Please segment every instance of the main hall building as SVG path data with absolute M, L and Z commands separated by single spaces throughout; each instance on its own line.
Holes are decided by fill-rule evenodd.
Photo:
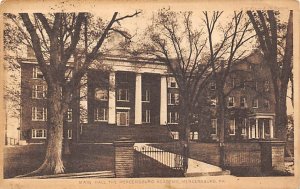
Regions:
M 154 59 L 135 59 L 128 57 L 111 56 L 104 58 L 100 68 L 90 68 L 85 79 L 86 83 L 76 93 L 81 96 L 71 104 L 66 115 L 67 134 L 69 139 L 75 142 L 111 142 L 121 137 L 129 137 L 138 142 L 164 142 L 178 139 L 180 126 L 178 122 L 179 117 L 178 110 L 179 99 L 178 86 L 175 79 L 169 71 L 166 65 Z M 269 70 L 260 57 L 259 53 L 255 53 L 233 66 L 234 71 L 227 79 L 225 89 L 228 93 L 226 104 L 228 115 L 226 119 L 226 140 L 233 141 L 265 139 L 274 138 L 276 131 L 274 120 L 274 101 L 273 88 Z M 46 101 L 47 86 L 35 59 L 30 56 L 26 59 L 19 60 L 21 67 L 21 140 L 31 143 L 44 142 L 47 136 L 46 126 L 47 122 L 47 112 Z M 208 111 L 203 115 L 198 115 L 199 119 L 193 123 L 190 135 L 192 141 L 218 141 L 218 123 L 217 112 L 218 100 L 216 96 L 216 84 L 212 79 L 207 86 L 206 92 L 202 94 L 210 103 L 207 107 Z M 237 112 L 248 112 L 242 116 Z

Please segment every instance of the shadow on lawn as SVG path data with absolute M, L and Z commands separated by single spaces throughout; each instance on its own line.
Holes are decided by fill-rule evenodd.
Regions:
M 71 148 L 72 154 L 64 158 L 65 172 L 68 173 L 88 172 L 93 171 L 112 171 L 114 168 L 113 159 L 114 161 L 114 150 L 112 144 L 80 144 L 78 145 L 72 145 Z M 42 163 L 44 159 L 45 153 L 45 144 L 30 144 L 32 145 L 9 147 L 4 147 L 4 178 L 13 178 L 13 177 L 31 172 L 37 169 Z

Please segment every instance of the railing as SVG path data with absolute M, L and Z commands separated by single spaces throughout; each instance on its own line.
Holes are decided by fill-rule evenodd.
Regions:
M 135 162 L 137 167 L 140 168 L 146 168 L 155 169 L 155 166 L 170 168 L 176 170 L 183 170 L 183 157 L 182 155 L 173 153 L 156 148 L 150 146 L 146 146 L 138 147 L 134 146 L 135 150 L 137 151 L 136 156 Z

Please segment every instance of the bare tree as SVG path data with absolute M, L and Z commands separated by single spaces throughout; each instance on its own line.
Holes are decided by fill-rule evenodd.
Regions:
M 187 12 L 179 13 L 164 9 L 163 9 L 158 12 L 157 17 L 153 21 L 153 25 L 148 28 L 147 36 L 149 36 L 150 42 L 143 45 L 145 51 L 148 55 L 152 55 L 167 65 L 178 85 L 179 91 L 179 111 L 180 139 L 188 145 L 190 132 L 190 126 L 193 115 L 193 111 L 197 105 L 198 97 L 206 82 L 210 74 L 209 68 L 210 64 L 201 60 L 202 56 L 202 53 L 206 43 L 206 38 L 202 38 L 202 30 L 195 30 L 192 25 L 192 12 Z
M 86 13 L 57 13 L 45 15 L 41 13 L 35 13 L 31 15 L 25 13 L 21 13 L 17 16 L 11 14 L 7 16 L 16 24 L 23 35 L 25 42 L 33 48 L 37 62 L 48 86 L 47 101 L 48 116 L 47 125 L 47 146 L 45 159 L 42 165 L 35 171 L 27 175 L 44 174 L 56 174 L 65 172 L 62 157 L 63 125 L 64 120 L 64 116 L 72 99 L 72 94 L 80 85 L 80 81 L 94 61 L 102 56 L 100 50 L 108 37 L 114 32 L 120 33 L 124 36 L 128 37 L 127 32 L 123 32 L 119 26 L 121 21 L 136 16 L 141 12 L 137 12 L 130 15 L 120 16 L 119 12 L 115 12 L 109 22 L 101 24 L 102 19 L 98 19 L 98 30 L 92 30 L 88 31 L 91 20 L 91 15 Z M 70 68 L 73 68 L 73 74 L 69 80 L 64 77 Z M 69 65 L 69 61 L 72 55 L 76 60 L 74 65 Z M 92 36 L 88 36 L 88 32 L 92 33 Z
M 217 108 L 218 116 L 218 128 L 220 147 L 221 154 L 220 163 L 222 166 L 224 163 L 224 146 L 225 138 L 224 140 L 225 132 L 225 114 L 227 109 L 226 102 L 226 98 L 233 90 L 226 91 L 224 87 L 226 83 L 227 77 L 231 74 L 233 65 L 242 59 L 247 50 L 240 48 L 255 36 L 251 34 L 250 22 L 246 20 L 243 11 L 235 12 L 227 27 L 227 28 L 222 29 L 222 37 L 219 41 L 215 42 L 213 36 L 223 12 L 215 11 L 211 13 L 211 15 L 207 12 L 203 12 L 204 16 L 204 22 L 206 26 L 208 36 L 209 54 L 209 61 L 211 65 L 212 69 L 212 73 L 213 79 L 216 83 L 217 94 L 218 104 Z
M 272 78 L 272 82 L 274 87 L 275 103 L 275 122 L 277 129 L 276 137 L 280 139 L 286 141 L 287 137 L 287 127 L 288 123 L 287 112 L 287 107 L 286 100 L 288 88 L 288 84 L 290 80 L 293 81 L 292 76 L 292 72 L 293 64 L 292 66 L 293 50 L 293 11 L 290 11 L 288 21 L 284 35 L 279 35 L 279 32 L 282 28 L 279 18 L 280 12 L 271 10 L 265 11 L 259 11 L 246 11 L 256 32 L 260 47 L 264 55 L 265 60 L 271 71 Z

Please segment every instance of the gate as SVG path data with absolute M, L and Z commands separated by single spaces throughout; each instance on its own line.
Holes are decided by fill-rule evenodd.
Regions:
M 143 146 L 136 146 L 134 147 L 135 151 L 135 158 L 134 162 L 135 174 L 138 177 L 176 177 L 183 176 L 184 170 L 184 156 L 181 154 L 177 154 L 159 149 L 151 146 L 145 146 L 147 145 Z

